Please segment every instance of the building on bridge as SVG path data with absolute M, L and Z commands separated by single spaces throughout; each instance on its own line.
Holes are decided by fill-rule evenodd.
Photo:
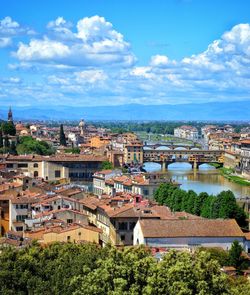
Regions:
M 224 151 L 197 150 L 178 150 L 144 150 L 143 159 L 144 163 L 147 162 L 153 162 L 158 163 L 162 165 L 162 170 L 167 169 L 168 165 L 172 163 L 179 162 L 186 162 L 191 164 L 194 169 L 197 169 L 201 164 L 210 163 L 217 163 L 223 166 L 224 160 Z

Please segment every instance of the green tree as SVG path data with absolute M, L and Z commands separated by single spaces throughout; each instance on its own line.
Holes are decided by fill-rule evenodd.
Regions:
M 242 267 L 246 266 L 245 263 L 246 262 L 244 257 L 241 255 L 243 251 L 243 248 L 237 240 L 235 240 L 232 244 L 230 249 L 229 252 L 229 263 L 230 265 L 235 267 L 237 270 L 242 269 Z
M 161 205 L 165 205 L 169 206 L 170 200 L 172 193 L 179 187 L 169 183 L 161 183 L 155 192 L 154 195 L 155 200 Z
M 0 130 L 0 148 L 4 147 L 3 146 L 3 134 L 1 128 Z
M 9 150 L 10 154 L 17 155 L 16 144 L 14 141 L 11 141 L 10 148 Z
M 193 214 L 194 214 L 195 208 L 196 200 L 198 196 L 197 195 L 193 190 L 190 190 L 186 193 L 188 194 L 188 198 L 186 208 L 186 212 Z
M 207 218 L 211 218 L 212 214 L 213 214 L 212 212 L 212 208 L 215 197 L 211 195 L 205 200 L 205 201 L 202 206 L 201 211 L 201 216 Z
M 17 145 L 16 149 L 18 154 L 31 154 L 46 155 L 50 155 L 54 153 L 55 152 L 54 150 L 47 142 L 43 141 L 39 141 L 35 139 L 34 139 L 30 136 L 24 136 L 20 138 L 20 143 L 18 144 Z
M 63 150 L 65 151 L 65 153 L 80 154 L 81 151 L 80 148 L 76 147 L 71 147 L 73 148 Z
M 5 135 L 4 140 L 4 147 L 7 152 L 10 146 L 9 138 L 8 135 Z
M 145 289 L 145 294 L 156 295 L 161 295 L 165 294 L 172 295 L 181 294 L 185 295 L 200 294 L 213 294 L 220 295 L 229 294 L 229 290 L 226 275 L 221 273 L 219 265 L 217 261 L 212 259 L 208 253 L 204 252 L 200 252 L 193 255 L 183 252 L 171 251 L 165 255 L 162 262 L 158 263 L 156 269 L 151 277 L 148 278 L 148 284 Z
M 63 124 L 61 124 L 60 127 L 60 134 L 59 135 L 60 145 L 64 146 L 68 146 L 67 145 L 65 134 L 63 128 Z
M 15 125 L 11 122 L 3 122 L 1 128 L 4 135 L 10 135 L 12 136 L 16 135 L 16 130 Z
M 112 170 L 114 168 L 112 163 L 108 161 L 103 161 L 101 165 L 101 169 L 104 170 Z
M 206 192 L 202 192 L 196 197 L 194 205 L 193 214 L 200 216 L 201 214 L 202 205 L 204 204 L 206 200 L 209 196 Z

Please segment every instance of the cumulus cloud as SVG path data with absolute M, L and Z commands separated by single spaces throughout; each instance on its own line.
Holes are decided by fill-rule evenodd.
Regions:
M 31 35 L 35 33 L 32 29 L 28 28 L 29 27 L 22 26 L 16 21 L 12 20 L 12 18 L 8 16 L 1 20 L 0 21 L 0 48 L 9 47 L 13 43 L 12 39 L 15 37 L 25 35 Z
M 56 33 L 52 38 L 46 36 L 42 39 L 33 39 L 27 44 L 20 42 L 18 49 L 14 55 L 21 61 L 31 61 L 53 63 L 58 63 L 67 65 L 80 66 L 118 65 L 123 66 L 132 66 L 136 59 L 130 49 L 130 44 L 124 40 L 123 35 L 113 29 L 113 25 L 102 17 L 96 16 L 88 17 L 79 20 L 76 26 L 77 32 L 75 33 L 70 30 L 70 25 L 61 16 L 54 21 L 49 22 L 48 29 Z
M 167 56 L 163 55 L 154 55 L 156 56 L 152 56 L 151 59 L 150 64 L 153 66 L 157 66 L 155 67 L 160 66 L 158 67 L 163 66 L 167 66 L 169 63 L 169 58 Z
M 6 82 L 0 94 L 19 97 L 26 95 L 45 102 L 51 101 L 52 97 L 63 104 L 70 103 L 100 105 L 106 104 L 133 103 L 157 104 L 166 103 L 182 103 L 205 102 L 218 100 L 240 100 L 249 99 L 250 89 L 250 24 L 238 24 L 208 45 L 206 50 L 198 54 L 185 57 L 179 61 L 171 59 L 168 55 L 157 54 L 151 57 L 148 64 L 135 66 L 135 58 L 128 43 L 120 32 L 116 31 L 111 23 L 99 16 L 82 18 L 75 25 L 60 17 L 48 23 L 46 35 L 40 38 L 33 38 L 28 41 L 20 43 L 14 55 L 20 62 L 9 64 L 9 69 L 18 73 L 24 71 L 33 71 L 40 81 L 36 84 L 11 81 Z M 1 42 L 9 42 L 8 39 Z

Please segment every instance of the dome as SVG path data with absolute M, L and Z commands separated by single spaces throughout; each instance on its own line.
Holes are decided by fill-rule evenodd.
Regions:
M 85 125 L 85 123 L 83 119 L 82 118 L 79 124 L 79 127 L 84 127 Z

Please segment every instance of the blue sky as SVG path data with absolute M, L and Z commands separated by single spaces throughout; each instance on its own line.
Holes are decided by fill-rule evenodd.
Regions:
M 196 103 L 212 101 L 250 101 L 250 2 L 243 0 L 202 0 L 149 0 L 145 1 L 89 0 L 28 0 L 0 0 L 0 100 L 2 105 L 17 105 L 21 106 L 32 105 L 112 105 L 132 103 L 153 104 L 167 104 Z

